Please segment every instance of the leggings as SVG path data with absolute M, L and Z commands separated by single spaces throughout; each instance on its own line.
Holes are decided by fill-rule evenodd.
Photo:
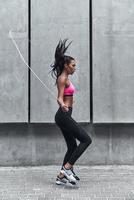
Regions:
M 55 121 L 57 125 L 60 129 L 63 135 L 66 142 L 67 147 L 67 151 L 64 158 L 63 163 L 64 166 L 67 162 L 73 165 L 76 161 L 90 144 L 92 143 L 92 141 L 90 137 L 87 133 L 84 128 L 82 128 L 71 116 L 73 107 L 67 107 L 70 109 L 67 111 L 63 111 L 60 106 L 55 115 Z M 77 138 L 80 142 L 78 146 L 77 145 L 76 140 Z

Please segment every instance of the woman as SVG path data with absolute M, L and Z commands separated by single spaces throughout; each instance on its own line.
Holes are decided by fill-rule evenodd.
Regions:
M 52 75 L 53 77 L 53 72 L 56 77 L 56 81 L 55 85 L 57 85 L 58 93 L 57 101 L 59 105 L 59 109 L 57 111 L 55 115 L 55 121 L 57 125 L 60 129 L 63 135 L 66 142 L 67 147 L 67 151 L 64 157 L 63 163 L 59 175 L 57 175 L 56 184 L 66 184 L 67 182 L 71 184 L 75 185 L 77 180 L 80 180 L 78 176 L 75 174 L 73 166 L 76 161 L 90 144 L 91 144 L 92 141 L 90 137 L 82 127 L 71 117 L 73 108 L 73 93 L 75 92 L 75 88 L 74 86 L 69 79 L 68 76 L 73 74 L 75 71 L 76 67 L 76 63 L 74 58 L 70 56 L 65 55 L 65 53 L 67 49 L 71 42 L 70 42 L 68 46 L 66 48 L 66 43 L 67 39 L 62 40 L 64 41 L 60 40 L 56 48 L 55 53 L 55 60 L 53 65 L 50 66 L 54 69 L 52 69 Z M 77 147 L 76 138 L 80 141 L 79 145 Z

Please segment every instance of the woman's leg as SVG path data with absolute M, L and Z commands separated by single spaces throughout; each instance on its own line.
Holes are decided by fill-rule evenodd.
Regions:
M 78 139 L 80 142 L 80 144 L 75 149 L 71 155 L 71 157 L 69 158 L 67 155 L 67 159 L 65 159 L 64 166 L 66 161 L 68 162 L 66 163 L 73 165 L 75 162 L 81 155 L 85 150 L 91 143 L 92 141 L 90 137 L 82 127 L 71 117 L 72 111 L 72 109 L 71 109 L 67 112 L 63 112 L 60 107 L 59 109 L 55 116 L 55 120 L 56 124 L 60 127 L 64 134 L 67 139 L 66 141 L 70 144 L 70 139 L 68 139 L 68 135 L 73 137 L 74 138 Z M 71 139 L 72 141 L 75 139 Z M 68 161 L 67 161 L 68 157 L 69 159 Z
M 69 160 L 68 161 L 69 164 L 74 165 L 74 164 L 76 161 L 86 149 L 92 142 L 91 138 L 90 137 L 85 130 L 85 129 L 82 128 L 71 116 L 67 116 L 64 126 L 69 132 L 73 134 L 73 136 L 79 140 L 80 142 L 80 143 L 77 147 L 73 152 Z
M 70 110 L 66 113 L 64 113 L 59 107 L 59 109 L 56 114 L 55 117 L 55 121 L 58 126 L 60 129 L 64 137 L 67 147 L 67 151 L 64 157 L 63 163 L 62 166 L 63 166 L 67 163 L 70 158 L 72 154 L 75 150 L 77 147 L 76 139 L 74 138 L 73 134 L 69 131 L 68 130 L 68 129 L 64 127 L 65 121 L 66 121 L 66 117 L 67 115 L 71 116 L 72 112 L 72 109 L 68 109 Z M 65 176 L 61 173 L 58 175 L 61 177 Z M 69 166 L 72 167 L 72 165 Z M 62 167 L 61 168 L 62 170 Z
M 70 133 L 66 128 L 60 127 L 61 130 L 63 135 L 66 142 L 67 147 L 67 151 L 64 157 L 63 164 L 62 163 L 63 167 L 69 160 L 73 152 L 76 150 L 77 146 L 76 140 L 73 136 L 73 134 L 70 134 Z
M 65 128 L 61 127 L 60 128 L 66 142 L 67 148 L 67 149 L 66 153 L 64 157 L 62 166 L 64 166 L 68 169 L 69 169 L 74 165 L 71 165 L 67 163 L 70 158 L 72 154 L 75 150 L 77 147 L 76 139 L 73 137 L 74 136 L 69 133 L 71 132 L 68 132 Z M 60 171 L 59 177 L 64 177 L 64 176 Z M 61 168 L 62 170 L 62 167 Z

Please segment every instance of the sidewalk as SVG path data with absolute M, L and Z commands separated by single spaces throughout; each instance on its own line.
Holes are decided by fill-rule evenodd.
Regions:
M 56 177 L 60 170 L 60 166 L 50 165 L 51 166 L 28 167 L 0 167 L 0 200 L 134 200 L 134 166 L 122 166 L 116 165 L 118 166 L 113 165 L 105 166 L 88 166 L 74 165 L 74 170 L 78 175 L 81 179 L 77 186 L 73 187 L 69 186 L 59 186 L 55 184 Z

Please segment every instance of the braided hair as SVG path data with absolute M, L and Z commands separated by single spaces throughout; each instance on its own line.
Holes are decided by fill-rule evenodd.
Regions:
M 72 42 L 72 40 L 66 47 L 66 43 L 68 39 L 64 39 L 63 41 L 60 39 L 55 51 L 55 57 L 54 64 L 51 64 L 50 67 L 52 68 L 51 73 L 52 77 L 55 78 L 56 76 L 56 80 L 55 85 L 56 85 L 58 77 L 60 76 L 64 68 L 65 63 L 66 64 L 68 64 L 72 61 L 70 60 L 76 60 L 72 57 L 67 55 L 65 55 L 65 53 L 69 46 Z

